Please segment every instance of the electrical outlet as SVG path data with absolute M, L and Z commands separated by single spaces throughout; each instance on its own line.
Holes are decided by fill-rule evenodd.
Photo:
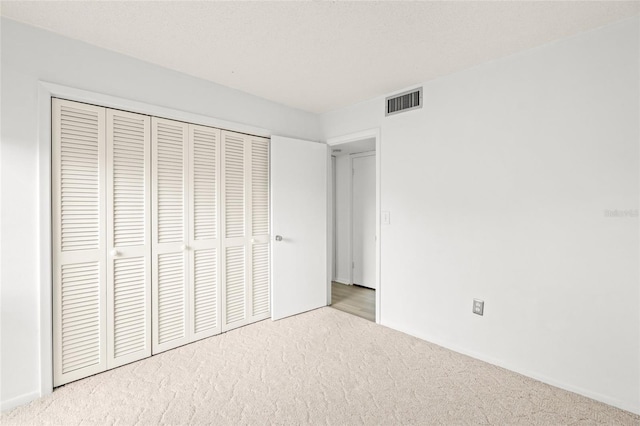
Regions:
M 483 315 L 484 307 L 484 301 L 478 299 L 474 299 L 473 302 L 473 313 L 481 316 Z

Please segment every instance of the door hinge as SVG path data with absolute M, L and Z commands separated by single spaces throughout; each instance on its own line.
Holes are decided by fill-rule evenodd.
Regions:
M 352 268 L 355 268 L 355 262 L 352 262 Z

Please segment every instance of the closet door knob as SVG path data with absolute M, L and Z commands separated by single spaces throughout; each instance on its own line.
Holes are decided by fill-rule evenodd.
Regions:
M 111 254 L 114 258 L 115 257 L 120 255 L 120 252 L 118 250 L 114 249 L 111 250 Z
M 276 235 L 275 238 L 275 240 L 279 242 L 283 240 L 283 237 L 280 235 Z
M 182 250 L 185 251 L 189 249 L 189 246 L 185 244 L 184 243 L 181 247 Z

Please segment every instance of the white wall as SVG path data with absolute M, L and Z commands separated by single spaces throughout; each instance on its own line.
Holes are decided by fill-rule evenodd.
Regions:
M 382 97 L 321 116 L 326 139 L 380 126 L 381 130 L 381 209 L 391 211 L 391 225 L 381 227 L 381 323 L 386 325 L 640 414 L 640 324 L 639 229 L 637 211 L 639 204 L 639 19 L 633 18 L 425 83 L 423 109 L 384 118 Z M 471 314 L 472 298 L 485 299 L 485 316 Z M 635 211 L 636 217 L 606 217 L 605 210 Z
M 336 157 L 336 207 L 335 205 L 336 213 L 335 231 L 336 239 L 336 268 L 335 281 L 346 284 L 351 284 L 351 258 L 350 237 L 351 229 L 350 224 L 351 170 L 350 155 L 342 155 Z
M 237 91 L 66 38 L 3 18 L 1 22 L 2 81 L 1 118 L 1 233 L 1 293 L 0 392 L 3 410 L 38 396 L 40 387 L 39 271 L 38 260 L 38 106 L 37 91 L 40 80 L 160 106 L 267 129 L 275 134 L 319 141 L 321 135 L 317 116 L 289 108 Z

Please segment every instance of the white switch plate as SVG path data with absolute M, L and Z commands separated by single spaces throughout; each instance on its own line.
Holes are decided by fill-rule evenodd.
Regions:
M 381 212 L 382 220 L 382 224 L 385 225 L 390 225 L 390 212 L 388 211 L 383 211 Z

